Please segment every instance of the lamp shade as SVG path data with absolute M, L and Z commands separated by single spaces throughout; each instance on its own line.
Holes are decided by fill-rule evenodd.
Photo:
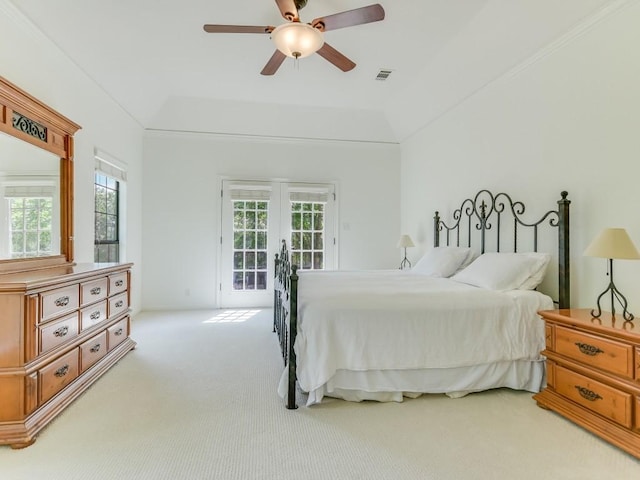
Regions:
M 403 247 L 405 248 L 409 247 L 413 247 L 415 246 L 410 236 L 408 235 L 401 235 L 401 236 L 397 244 L 398 249 L 399 248 Z
M 592 242 L 587 248 L 583 254 L 586 256 L 615 259 L 640 259 L 640 254 L 628 235 L 625 229 L 621 228 L 607 228 L 602 231 Z
M 271 38 L 274 42 L 277 49 L 287 56 L 294 58 L 304 58 L 314 53 L 322 47 L 324 43 L 322 33 L 317 29 L 308 24 L 297 22 L 290 22 L 278 26 L 271 32 Z

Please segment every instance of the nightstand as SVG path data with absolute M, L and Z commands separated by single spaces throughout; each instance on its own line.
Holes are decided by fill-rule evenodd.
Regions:
M 545 322 L 546 349 L 542 353 L 547 359 L 547 387 L 541 392 L 533 396 L 539 406 L 556 412 L 636 457 L 640 458 L 640 318 L 634 324 L 605 312 L 600 318 L 593 318 L 588 308 L 539 311 Z

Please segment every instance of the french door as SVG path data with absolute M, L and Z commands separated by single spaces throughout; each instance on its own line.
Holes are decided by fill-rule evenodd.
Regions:
M 336 197 L 334 184 L 316 184 L 222 180 L 222 201 L 221 224 L 219 306 L 224 307 L 247 307 L 270 306 L 273 301 L 274 258 L 280 247 L 282 239 L 286 239 L 291 255 L 292 263 L 303 269 L 332 269 L 336 267 L 335 242 Z

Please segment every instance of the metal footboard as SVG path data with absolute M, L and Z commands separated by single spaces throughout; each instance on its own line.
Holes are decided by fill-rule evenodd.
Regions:
M 285 240 L 282 240 L 280 253 L 275 256 L 274 308 L 274 316 L 273 331 L 277 333 L 284 362 L 288 372 L 288 383 L 286 403 L 286 409 L 296 409 L 296 359 L 294 348 L 297 329 L 297 285 L 298 281 L 297 266 L 290 263 L 289 254 Z

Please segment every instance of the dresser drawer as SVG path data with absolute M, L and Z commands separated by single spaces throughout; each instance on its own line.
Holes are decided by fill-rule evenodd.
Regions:
M 119 314 L 126 311 L 128 308 L 128 296 L 126 292 L 109 298 L 109 307 L 108 314 L 110 318 L 115 317 Z
M 589 365 L 593 367 L 630 378 L 634 378 L 633 363 L 633 346 L 615 341 L 580 332 L 559 326 L 555 326 L 555 352 Z
M 107 319 L 107 300 L 103 300 L 103 301 L 97 304 L 89 306 L 81 310 L 81 329 L 84 330 L 93 326 Z
M 640 396 L 635 397 L 635 423 L 634 428 L 638 431 L 640 431 Z
M 76 283 L 76 285 L 69 286 L 46 292 L 40 294 L 41 308 L 41 321 L 44 322 L 68 312 L 75 310 L 79 307 L 79 287 Z
M 83 306 L 88 305 L 107 298 L 108 290 L 108 281 L 107 276 L 99 279 L 83 283 L 80 285 L 81 305 Z
M 640 382 L 640 347 L 636 347 L 635 358 L 635 378 L 637 382 Z
M 107 332 L 104 331 L 80 345 L 80 371 L 83 372 L 89 368 L 99 360 L 105 356 L 107 352 Z
M 109 295 L 111 296 L 117 293 L 119 293 L 127 290 L 128 286 L 128 276 L 126 271 L 122 273 L 115 274 L 109 276 Z
M 70 383 L 78 376 L 78 371 L 79 349 L 75 348 L 39 371 L 40 391 L 40 405 L 46 402 L 59 392 Z
M 108 334 L 108 350 L 110 351 L 127 338 L 129 334 L 129 317 L 126 317 L 114 325 L 108 328 L 107 332 Z
M 632 405 L 633 399 L 631 394 L 624 392 L 574 372 L 556 364 L 555 373 L 555 389 L 557 393 L 590 410 L 619 424 L 628 428 L 632 427 Z
M 44 353 L 65 342 L 76 337 L 78 334 L 78 313 L 74 313 L 53 322 L 48 323 L 41 327 L 38 327 L 40 338 L 40 343 L 39 353 Z

